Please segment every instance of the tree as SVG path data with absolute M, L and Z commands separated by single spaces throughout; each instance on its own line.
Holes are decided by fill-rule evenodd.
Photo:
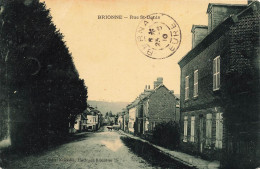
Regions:
M 1 65 L 5 63 L 8 74 L 6 87 L 10 98 L 11 116 L 12 125 L 11 126 L 11 136 L 12 144 L 16 146 L 26 146 L 31 147 L 38 144 L 44 145 L 49 143 L 46 139 L 50 140 L 53 137 L 66 135 L 68 133 L 69 121 L 72 124 L 78 114 L 83 112 L 87 106 L 86 102 L 87 98 L 87 90 L 83 80 L 80 79 L 73 62 L 72 56 L 64 42 L 63 36 L 52 22 L 50 14 L 45 5 L 37 0 L 25 1 L 22 0 L 18 1 L 15 0 L 11 1 L 5 1 L 0 16 L 0 53 L 3 55 L 9 53 L 8 58 L 1 58 Z

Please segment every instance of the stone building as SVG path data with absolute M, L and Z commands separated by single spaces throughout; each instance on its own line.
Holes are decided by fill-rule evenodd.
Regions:
M 181 88 L 180 97 L 182 141 L 182 148 L 186 151 L 200 154 L 208 157 L 221 159 L 221 165 L 230 168 L 246 168 L 249 166 L 257 166 L 256 160 L 259 156 L 259 101 L 259 37 L 259 2 L 250 2 L 244 5 L 214 4 L 210 3 L 207 10 L 208 18 L 208 26 L 194 25 L 192 29 L 193 44 L 191 50 L 178 62 L 181 69 Z M 205 33 L 207 28 L 207 35 Z
M 163 82 L 163 78 L 157 78 L 157 81 L 154 82 L 154 88 L 150 90 L 150 85 L 146 86 L 145 90 L 129 105 L 126 107 L 129 111 L 129 124 L 128 122 L 129 131 L 140 135 L 149 132 L 153 131 L 156 125 L 162 122 L 176 121 L 176 117 L 179 117 L 179 115 L 176 115 L 176 101 L 177 99 L 173 92 L 166 88 Z

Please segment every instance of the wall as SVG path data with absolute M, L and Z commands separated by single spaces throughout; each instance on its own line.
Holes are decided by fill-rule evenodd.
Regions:
M 149 125 L 151 126 L 153 122 L 159 123 L 164 121 L 167 122 L 171 120 L 175 120 L 175 116 L 176 102 L 174 95 L 167 89 L 164 87 L 160 87 L 160 88 L 156 90 L 156 92 L 152 94 L 149 98 L 149 105 L 148 109 L 149 113 Z
M 225 51 L 228 45 L 228 42 L 225 36 L 222 36 L 210 46 L 192 60 L 181 69 L 181 83 L 180 100 L 181 112 L 185 111 L 196 110 L 215 106 L 219 106 L 221 104 L 220 95 L 221 93 L 217 92 L 213 92 L 213 59 L 217 56 L 221 55 L 221 57 L 225 57 Z M 198 69 L 198 97 L 194 98 L 193 96 L 194 82 L 194 71 Z M 185 76 L 189 76 L 189 99 L 185 100 Z M 223 78 L 220 78 L 220 82 L 221 80 Z M 219 70 L 222 71 L 222 69 Z
M 196 25 L 193 25 L 192 33 L 193 31 L 192 38 L 192 48 L 194 48 L 197 44 L 201 42 L 203 38 L 205 38 L 208 33 L 208 31 L 207 27 L 200 26 Z
M 130 132 L 134 133 L 134 125 L 136 118 L 136 111 L 137 111 L 136 107 L 132 107 L 134 108 L 130 108 L 129 111 L 129 119 L 128 128 Z

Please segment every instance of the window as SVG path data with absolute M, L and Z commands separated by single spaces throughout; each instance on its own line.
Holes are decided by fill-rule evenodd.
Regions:
M 189 99 L 189 76 L 186 76 L 185 79 L 185 100 Z
M 222 146 L 223 132 L 223 118 L 222 113 L 217 113 L 216 116 L 216 141 L 215 146 L 216 148 L 220 148 L 221 150 Z
M 196 97 L 198 96 L 198 70 L 195 70 L 194 73 L 194 92 L 193 96 Z
M 212 114 L 207 114 L 206 117 L 206 145 L 210 145 L 211 144 L 212 132 Z
M 213 61 L 213 88 L 214 92 L 215 90 L 219 90 L 220 86 L 220 56 L 217 56 Z
M 186 142 L 187 142 L 187 134 L 188 122 L 188 118 L 186 115 L 184 118 L 184 137 L 183 141 Z
M 193 142 L 195 141 L 195 133 L 194 135 L 195 131 L 195 116 L 192 116 L 191 119 L 191 134 L 190 141 Z

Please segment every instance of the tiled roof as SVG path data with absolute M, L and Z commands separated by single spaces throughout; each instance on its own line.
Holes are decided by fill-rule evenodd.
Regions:
M 167 87 L 166 88 L 164 84 L 162 84 L 158 86 L 154 89 L 148 90 L 146 90 L 139 95 L 134 101 L 127 106 L 129 108 L 131 108 L 139 104 L 139 102 L 147 98 L 148 98 L 159 89 L 159 88 L 164 87 L 171 93 L 173 94 L 176 99 L 177 97 L 172 93 L 174 92 L 170 91 Z

